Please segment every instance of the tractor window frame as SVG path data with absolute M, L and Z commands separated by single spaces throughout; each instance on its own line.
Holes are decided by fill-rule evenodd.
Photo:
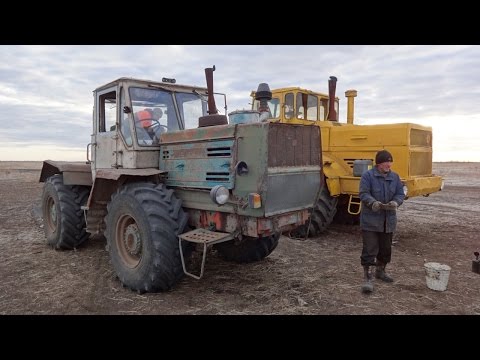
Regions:
M 119 125 L 118 125 L 121 135 L 124 140 L 126 146 L 129 147 L 133 146 L 133 139 L 131 127 L 131 120 L 130 122 L 131 117 L 129 113 L 125 113 L 123 109 L 126 105 L 126 92 L 124 87 L 120 87 L 119 94 L 119 98 L 120 104 L 118 108 L 118 119 Z
M 295 112 L 294 93 L 290 92 L 286 94 L 285 95 L 284 115 L 285 119 L 291 119 L 295 117 Z
M 327 120 L 328 108 L 328 98 L 321 98 L 320 102 L 320 106 L 319 119 L 322 120 L 326 121 Z
M 98 121 L 98 133 L 109 132 L 115 130 L 116 125 L 117 121 L 117 111 L 118 107 L 117 100 L 118 100 L 116 88 L 110 88 L 98 93 L 97 95 L 98 101 L 97 111 Z
M 317 121 L 319 113 L 318 108 L 319 105 L 318 96 L 299 91 L 296 95 L 296 115 L 297 119 L 311 121 Z
M 307 103 L 307 116 L 306 120 L 313 121 L 317 121 L 319 117 L 319 113 L 318 109 L 319 105 L 319 101 L 318 96 L 310 94 L 308 94 Z

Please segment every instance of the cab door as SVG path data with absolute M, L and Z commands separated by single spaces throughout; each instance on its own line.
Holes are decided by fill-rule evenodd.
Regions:
M 92 138 L 92 170 L 95 174 L 95 169 L 110 169 L 119 167 L 118 158 L 117 145 L 118 135 L 116 123 L 118 105 L 117 86 L 98 91 L 95 96 L 95 110 L 94 132 Z

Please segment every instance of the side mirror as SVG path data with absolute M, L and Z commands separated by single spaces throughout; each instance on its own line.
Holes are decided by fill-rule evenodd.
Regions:
M 131 110 L 129 106 L 124 106 L 123 108 L 123 112 L 127 114 L 131 113 Z

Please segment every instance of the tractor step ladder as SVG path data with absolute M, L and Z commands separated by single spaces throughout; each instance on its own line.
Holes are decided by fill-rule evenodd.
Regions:
M 361 210 L 361 202 L 359 197 L 352 195 L 350 195 L 347 212 L 352 215 L 356 215 L 360 214 Z M 352 204 L 358 206 L 357 211 L 355 212 L 351 209 L 352 205 Z M 354 200 L 355 197 L 355 202 Z M 358 198 L 358 202 L 357 200 Z
M 178 236 L 179 240 L 179 246 L 180 254 L 183 270 L 185 274 L 192 277 L 196 279 L 200 279 L 203 275 L 206 256 L 207 246 L 212 245 L 226 241 L 234 239 L 233 235 L 228 233 L 216 232 L 205 229 L 199 228 L 194 230 L 184 233 Z M 182 245 L 182 240 L 191 242 L 199 244 L 203 244 L 203 250 L 201 268 L 199 276 L 195 275 L 191 273 L 186 270 L 185 262 L 183 254 Z

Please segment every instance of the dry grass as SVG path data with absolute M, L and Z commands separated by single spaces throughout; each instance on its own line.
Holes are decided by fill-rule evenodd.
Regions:
M 394 237 L 393 261 L 388 270 L 396 280 L 392 285 L 375 281 L 375 291 L 369 296 L 361 293 L 362 271 L 360 264 L 361 240 L 359 227 L 334 225 L 320 237 L 301 241 L 282 236 L 277 249 L 263 261 L 251 264 L 237 264 L 223 261 L 212 247 L 208 252 L 204 277 L 199 281 L 186 276 L 173 290 L 163 293 L 139 295 L 123 288 L 113 272 L 103 238 L 93 239 L 74 251 L 54 251 L 46 245 L 41 225 L 32 214 L 39 202 L 42 186 L 38 182 L 39 168 L 37 163 L 18 171 L 0 162 L 0 188 L 2 203 L 0 210 L 0 271 L 2 278 L 0 285 L 0 314 L 216 314 L 240 315 L 265 314 L 301 315 L 320 314 L 480 314 L 480 275 L 471 272 L 472 252 L 479 250 L 478 231 L 480 184 L 467 181 L 464 177 L 480 169 L 479 164 L 436 164 L 438 173 L 447 172 L 447 186 L 444 191 L 425 198 L 408 200 L 400 209 L 398 230 Z M 426 288 L 423 260 L 442 262 L 451 265 L 452 269 L 447 291 L 437 292 Z M 198 253 L 191 266 L 198 266 Z

